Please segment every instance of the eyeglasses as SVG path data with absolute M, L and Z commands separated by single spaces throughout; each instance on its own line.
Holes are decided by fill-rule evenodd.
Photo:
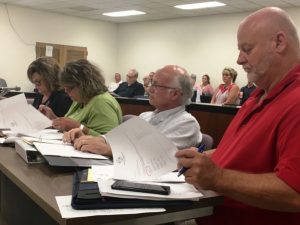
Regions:
M 131 78 L 130 79 L 137 77 L 134 75 L 130 75 L 132 76 L 128 75 L 127 74 L 127 78 Z
M 40 86 L 42 84 L 42 80 L 33 80 L 32 83 L 36 86 Z
M 150 88 L 159 89 L 157 88 L 171 89 L 175 89 L 173 90 L 177 89 L 181 89 L 177 87 L 172 87 L 168 86 L 160 85 L 154 82 L 150 82 Z

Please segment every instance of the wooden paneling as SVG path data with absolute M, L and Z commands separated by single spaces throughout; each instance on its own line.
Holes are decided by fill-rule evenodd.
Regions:
M 85 47 L 72 46 L 46 43 L 36 42 L 36 58 L 38 58 L 46 55 L 46 46 L 52 46 L 53 48 L 52 57 L 56 59 L 61 67 L 63 67 L 64 66 L 66 62 L 72 61 L 80 59 L 87 59 L 87 53 L 88 55 L 87 48 Z

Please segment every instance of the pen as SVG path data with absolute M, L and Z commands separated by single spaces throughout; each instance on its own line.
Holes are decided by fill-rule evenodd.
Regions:
M 180 176 L 187 171 L 188 168 L 184 167 L 182 167 L 179 171 L 177 176 L 179 177 Z M 202 144 L 198 147 L 198 150 L 197 150 L 199 153 L 203 153 L 204 149 L 205 151 L 205 146 L 206 145 Z

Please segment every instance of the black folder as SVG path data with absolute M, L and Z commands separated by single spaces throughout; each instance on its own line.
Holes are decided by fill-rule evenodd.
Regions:
M 157 201 L 153 200 L 129 199 L 122 198 L 108 197 L 101 196 L 98 186 L 97 182 L 86 181 L 87 173 L 87 169 L 76 171 L 73 177 L 73 184 L 72 199 L 71 206 L 75 209 L 83 210 L 86 209 L 109 209 L 132 208 L 148 208 L 169 206 L 188 205 L 192 203 L 192 201 L 186 200 L 161 200 Z

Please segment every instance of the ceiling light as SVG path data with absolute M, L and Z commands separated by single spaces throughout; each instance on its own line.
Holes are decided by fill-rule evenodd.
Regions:
M 179 5 L 173 6 L 180 9 L 188 10 L 195 9 L 210 8 L 214 7 L 225 6 L 226 4 L 220 2 L 214 1 L 210 1 L 212 2 L 207 2 L 197 3 L 189 4 Z
M 126 11 L 122 11 L 114 12 L 103 13 L 102 15 L 113 17 L 122 17 L 127 16 L 140 15 L 145 14 L 145 12 L 134 10 L 130 10 Z

